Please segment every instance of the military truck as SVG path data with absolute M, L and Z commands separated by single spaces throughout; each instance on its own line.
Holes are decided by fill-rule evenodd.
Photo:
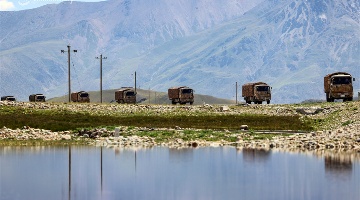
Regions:
M 181 86 L 183 87 L 173 87 L 168 89 L 168 94 L 169 100 L 171 100 L 173 105 L 176 105 L 177 103 L 182 104 L 190 103 L 190 105 L 192 105 L 194 101 L 194 98 L 193 89 L 190 88 L 185 86 Z
M 131 104 L 135 104 L 136 102 L 136 93 L 134 89 L 135 88 L 129 87 L 123 87 L 116 91 L 115 92 L 115 98 L 116 102 L 124 104 L 125 103 Z
M 1 101 L 16 101 L 16 98 L 13 96 L 2 96 L 1 99 Z
M 29 101 L 32 102 L 45 102 L 45 98 L 47 98 L 42 94 L 31 94 L 29 97 Z
M 337 72 L 326 75 L 324 78 L 324 91 L 326 94 L 326 98 L 327 102 L 334 102 L 335 99 L 343 99 L 343 101 L 352 101 L 353 99 L 353 86 L 352 81 L 356 81 L 354 80 L 356 79 L 352 78 L 351 74 L 344 72 Z
M 254 83 L 247 83 L 243 85 L 242 86 L 242 96 L 246 102 L 246 103 L 251 104 L 251 102 L 254 102 L 256 104 L 262 104 L 263 101 L 266 101 L 268 105 L 269 103 L 270 105 L 271 95 L 271 87 L 267 84 L 263 82 L 256 82 Z
M 90 102 L 90 98 L 88 93 L 84 91 L 78 91 L 80 92 L 75 92 L 71 93 L 71 101 L 74 102 L 85 102 L 89 103 Z

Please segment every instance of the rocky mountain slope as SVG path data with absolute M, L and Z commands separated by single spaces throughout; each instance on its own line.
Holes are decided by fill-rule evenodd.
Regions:
M 240 85 L 252 81 L 265 81 L 273 86 L 273 103 L 288 103 L 299 102 L 306 99 L 325 99 L 322 86 L 323 76 L 334 71 L 347 71 L 356 77 L 360 75 L 358 64 L 360 60 L 360 3 L 356 0 L 330 0 L 308 1 L 286 0 L 277 1 L 251 0 L 227 0 L 209 3 L 205 0 L 153 1 L 112 0 L 96 3 L 65 2 L 55 5 L 49 5 L 30 10 L 11 12 L 0 12 L 0 95 L 14 95 L 25 101 L 30 93 L 44 93 L 49 97 L 59 96 L 67 94 L 67 55 L 59 53 L 69 44 L 78 53 L 71 53 L 71 68 L 72 90 L 99 90 L 99 60 L 94 58 L 102 54 L 108 58 L 103 61 L 103 89 L 113 89 L 132 84 L 134 70 L 138 75 L 138 86 L 143 89 L 166 91 L 169 87 L 177 85 L 186 85 L 195 89 L 197 93 L 210 95 L 222 98 L 235 99 L 235 81 Z M 355 91 L 360 88 L 356 82 Z

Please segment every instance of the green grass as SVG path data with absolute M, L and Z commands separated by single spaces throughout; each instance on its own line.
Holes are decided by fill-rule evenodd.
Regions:
M 342 126 L 345 126 L 350 124 L 353 123 L 351 120 L 347 120 L 346 122 L 342 123 Z
M 45 110 L 25 109 L 17 107 L 12 107 L 2 106 L 0 109 L 0 127 L 5 126 L 12 129 L 21 128 L 25 126 L 50 130 L 54 131 L 75 130 L 81 128 L 91 128 L 105 126 L 122 126 L 145 127 L 168 128 L 175 128 L 176 126 L 184 128 L 211 129 L 225 129 L 234 130 L 239 129 L 240 125 L 247 124 L 252 130 L 299 130 L 308 131 L 313 129 L 310 121 L 303 121 L 297 116 L 274 116 L 262 115 L 240 114 L 231 114 L 225 115 L 210 113 L 204 113 L 200 115 L 187 115 L 186 113 L 174 115 L 168 114 L 164 115 L 154 114 L 134 113 L 111 115 L 98 115 L 88 112 L 73 112 L 61 110 Z
M 39 139 L 33 140 L 35 139 L 29 140 L 21 140 L 7 139 L 4 139 L 0 140 L 0 146 L 59 146 L 78 145 L 85 145 L 89 144 L 89 141 L 85 140 L 43 140 Z

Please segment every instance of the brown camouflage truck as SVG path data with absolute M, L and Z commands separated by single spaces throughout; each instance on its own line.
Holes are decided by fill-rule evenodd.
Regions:
M 271 95 L 271 87 L 267 84 L 263 82 L 256 82 L 254 83 L 247 83 L 243 85 L 242 86 L 242 96 L 246 102 L 246 103 L 251 104 L 251 102 L 254 102 L 256 104 L 262 104 L 263 101 L 266 101 L 268 105 L 269 103 L 270 105 Z
M 123 87 L 121 88 L 115 92 L 115 98 L 116 102 L 124 104 L 124 103 L 131 104 L 135 104 L 136 102 L 136 93 L 134 89 L 135 88 L 129 87 Z
M 45 102 L 46 97 L 42 94 L 31 94 L 29 97 L 29 101 L 32 102 Z
M 352 81 L 356 81 L 354 80 L 356 79 L 352 78 L 351 74 L 344 72 L 337 72 L 326 75 L 324 78 L 324 91 L 326 94 L 326 98 L 327 102 L 334 102 L 335 99 L 343 99 L 343 101 L 352 101 L 353 99 L 353 85 Z
M 90 98 L 88 93 L 84 91 L 78 91 L 80 92 L 75 92 L 71 93 L 71 101 L 74 102 L 79 102 L 90 103 Z
M 183 104 L 190 103 L 190 105 L 192 105 L 194 101 L 194 98 L 193 89 L 190 88 L 185 86 L 181 86 L 183 87 L 173 87 L 168 89 L 168 94 L 169 100 L 171 100 L 173 105 L 175 105 L 178 103 Z

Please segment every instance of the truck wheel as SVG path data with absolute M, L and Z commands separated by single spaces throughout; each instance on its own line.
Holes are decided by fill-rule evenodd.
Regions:
M 172 101 L 172 105 L 176 105 L 176 102 L 174 101 Z
M 267 100 L 267 104 L 270 104 L 270 100 Z
M 190 105 L 193 105 L 193 102 L 190 102 Z
M 262 104 L 262 101 L 258 101 L 258 104 Z
M 246 101 L 247 104 L 251 104 L 251 101 Z
M 351 97 L 347 99 L 349 100 L 347 101 L 353 101 L 353 98 Z
M 327 98 L 327 102 L 334 102 L 334 99 L 332 98 Z

